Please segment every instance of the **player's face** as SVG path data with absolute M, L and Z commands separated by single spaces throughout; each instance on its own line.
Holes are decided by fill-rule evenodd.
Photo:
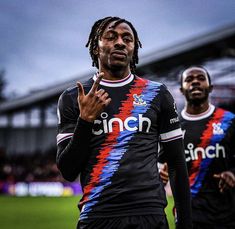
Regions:
M 98 56 L 100 69 L 102 72 L 102 69 L 118 70 L 122 69 L 130 71 L 130 63 L 132 59 L 135 45 L 133 32 L 129 25 L 125 23 L 121 23 L 114 28 L 111 26 L 113 26 L 115 22 L 111 22 L 106 28 L 102 36 L 99 41 L 98 46 Z
M 186 98 L 187 102 L 195 103 L 199 104 L 208 100 L 209 94 L 212 90 L 212 86 L 210 85 L 209 80 L 207 74 L 205 70 L 200 68 L 189 68 L 188 70 L 184 71 L 182 78 L 182 86 L 181 91 Z

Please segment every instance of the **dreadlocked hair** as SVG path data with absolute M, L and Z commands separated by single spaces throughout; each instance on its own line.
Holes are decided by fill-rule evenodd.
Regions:
M 109 16 L 99 20 L 94 23 L 91 30 L 86 47 L 89 47 L 89 51 L 92 61 L 92 66 L 94 66 L 99 69 L 98 57 L 97 56 L 98 42 L 102 35 L 108 24 L 115 21 L 114 25 L 113 26 L 114 28 L 118 25 L 124 22 L 125 23 L 129 25 L 133 32 L 134 36 L 135 43 L 134 46 L 134 51 L 131 63 L 130 64 L 131 72 L 135 74 L 136 65 L 139 62 L 138 51 L 139 48 L 142 48 L 142 45 L 138 37 L 137 31 L 134 27 L 130 22 L 125 20 L 118 17 L 113 17 Z

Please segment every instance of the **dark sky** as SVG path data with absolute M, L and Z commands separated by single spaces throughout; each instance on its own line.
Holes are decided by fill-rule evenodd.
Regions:
M 77 75 L 96 70 L 91 67 L 91 60 L 85 47 L 91 27 L 96 20 L 108 16 L 118 16 L 131 21 L 138 32 L 143 47 L 140 51 L 140 62 L 142 56 L 194 37 L 214 30 L 222 26 L 235 23 L 235 0 L 229 0 L 224 1 L 218 0 L 173 0 L 117 0 L 119 1 L 101 0 L 98 1 L 91 0 L 0 0 L 0 32 L 1 36 L 0 51 L 0 70 L 5 68 L 6 72 L 5 78 L 8 84 L 5 92 L 9 95 L 13 92 L 19 95 L 27 93 L 31 90 L 37 89 L 73 78 Z

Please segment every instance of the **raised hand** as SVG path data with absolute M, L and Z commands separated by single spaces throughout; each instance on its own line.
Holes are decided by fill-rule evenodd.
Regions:
M 92 87 L 89 92 L 85 95 L 84 89 L 82 84 L 79 82 L 77 82 L 78 90 L 78 97 L 77 99 L 80 111 L 80 115 L 79 117 L 89 122 L 93 122 L 110 102 L 111 102 L 111 98 L 107 97 L 109 96 L 107 92 L 104 91 L 106 90 L 100 89 L 98 91 L 98 87 L 104 75 L 105 74 L 101 72 L 98 76 L 95 82 L 93 83 Z
M 235 176 L 232 172 L 228 171 L 225 171 L 219 174 L 214 174 L 214 178 L 220 179 L 219 180 L 219 188 L 220 192 L 224 192 L 224 190 L 235 187 Z

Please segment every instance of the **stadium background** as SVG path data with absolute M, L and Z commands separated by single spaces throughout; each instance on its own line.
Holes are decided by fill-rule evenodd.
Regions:
M 0 228 L 4 229 L 19 228 L 58 228 L 75 228 L 78 216 L 77 204 L 81 193 L 79 182 L 69 183 L 63 180 L 55 164 L 56 146 L 56 105 L 59 96 L 64 89 L 74 85 L 77 80 L 84 81 L 95 72 L 88 72 L 83 74 L 71 77 L 66 81 L 53 84 L 22 96 L 0 102 L 0 218 Z M 178 89 L 177 77 L 179 73 L 186 65 L 204 65 L 212 75 L 212 79 L 215 88 L 211 98 L 213 103 L 231 111 L 235 113 L 235 24 L 230 24 L 208 32 L 168 47 L 150 52 L 141 57 L 141 61 L 137 69 L 137 74 L 148 79 L 164 82 L 169 88 L 177 102 L 179 111 L 183 107 L 184 103 Z M 173 225 L 172 209 L 173 201 L 167 188 L 169 205 L 166 210 L 172 229 Z

